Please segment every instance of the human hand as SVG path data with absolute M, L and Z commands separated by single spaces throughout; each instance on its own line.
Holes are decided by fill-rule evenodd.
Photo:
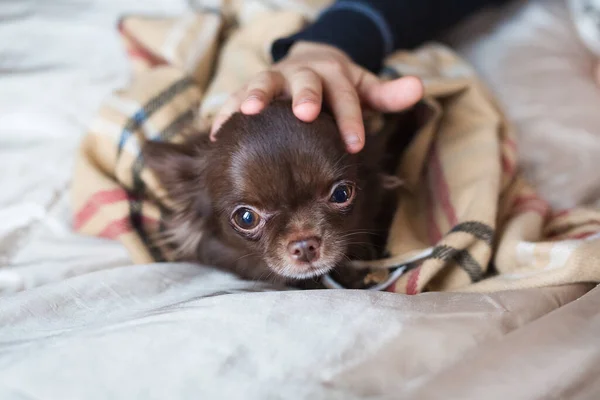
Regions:
M 410 107 L 423 97 L 423 85 L 417 77 L 404 77 L 390 81 L 382 81 L 374 75 L 356 64 L 340 50 L 328 45 L 306 42 L 298 42 L 291 48 L 286 57 L 266 71 L 259 74 L 229 98 L 215 117 L 211 132 L 211 140 L 215 141 L 218 129 L 233 113 L 240 111 L 245 114 L 257 114 L 274 98 L 280 95 L 286 95 L 292 98 L 293 111 L 297 118 L 306 122 L 313 122 L 320 113 L 324 98 L 332 111 L 349 152 L 354 153 L 359 152 L 364 147 L 365 131 L 363 122 L 361 105 L 382 112 L 398 112 Z

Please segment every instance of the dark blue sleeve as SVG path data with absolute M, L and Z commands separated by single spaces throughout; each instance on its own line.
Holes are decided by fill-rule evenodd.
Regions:
M 509 2 L 509 0 L 339 0 L 323 11 L 315 22 L 296 34 L 276 41 L 272 45 L 271 51 L 274 61 L 278 61 L 286 55 L 290 47 L 297 41 L 309 41 L 332 45 L 342 50 L 355 62 L 371 71 L 376 72 L 380 69 L 384 58 L 391 52 L 397 49 L 411 49 L 437 37 L 440 33 L 456 24 L 469 15 L 487 6 Z

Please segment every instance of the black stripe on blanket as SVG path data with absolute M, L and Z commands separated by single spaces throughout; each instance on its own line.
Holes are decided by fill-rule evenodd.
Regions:
M 185 77 L 175 82 L 170 86 L 158 94 L 149 101 L 139 110 L 132 116 L 127 121 L 124 127 L 119 140 L 117 152 L 117 159 L 119 158 L 127 141 L 142 124 L 147 120 L 159 109 L 174 98 L 177 95 L 185 90 L 189 87 L 194 84 L 193 80 L 189 77 Z
M 144 166 L 144 162 L 141 151 L 132 165 L 133 195 L 129 203 L 130 221 L 132 226 L 136 231 L 148 249 L 151 255 L 156 262 L 165 261 L 164 255 L 158 246 L 155 245 L 149 237 L 143 226 L 142 220 L 143 212 L 143 204 L 142 200 L 145 189 L 145 185 L 141 177 L 141 172 Z M 161 132 L 156 140 L 161 141 L 165 141 L 170 139 L 178 133 L 184 126 L 192 121 L 194 117 L 194 110 L 190 109 L 179 116 Z M 162 207 L 160 210 L 159 232 L 164 232 L 163 216 L 166 212 Z
M 450 232 L 463 232 L 468 233 L 474 236 L 478 239 L 492 246 L 494 238 L 494 229 L 491 227 L 483 223 L 475 221 L 467 221 L 454 226 Z
M 431 258 L 438 259 L 446 262 L 449 261 L 454 261 L 467 272 L 472 282 L 478 282 L 483 278 L 484 272 L 481 266 L 470 254 L 467 250 L 461 250 L 445 245 L 439 245 L 434 248 L 430 257 Z

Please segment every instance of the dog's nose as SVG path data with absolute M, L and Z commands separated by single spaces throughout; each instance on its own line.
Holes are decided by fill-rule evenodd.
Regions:
M 320 254 L 320 241 L 316 238 L 309 238 L 291 242 L 290 242 L 288 246 L 288 250 L 289 254 L 293 260 L 300 262 L 307 262 L 309 263 L 315 261 L 319 258 Z

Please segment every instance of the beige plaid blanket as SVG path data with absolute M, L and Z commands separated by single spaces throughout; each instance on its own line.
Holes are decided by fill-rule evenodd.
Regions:
M 403 159 L 397 173 L 408 185 L 393 221 L 388 242 L 389 258 L 355 265 L 372 269 L 370 289 L 412 294 L 428 291 L 490 291 L 581 282 L 600 282 L 600 209 L 552 210 L 519 175 L 514 133 L 495 101 L 468 65 L 450 50 L 438 44 L 429 44 L 413 52 L 397 52 L 386 59 L 386 75 L 419 75 L 426 87 L 425 103 L 431 112 Z M 178 141 L 191 125 L 208 127 L 212 117 L 228 94 L 271 63 L 269 48 L 274 39 L 297 31 L 330 1 L 323 0 L 288 2 L 286 11 L 274 10 L 267 1 L 226 1 L 218 10 L 208 10 L 178 17 L 127 16 L 119 22 L 119 31 L 133 66 L 133 78 L 128 86 L 115 92 L 104 102 L 81 145 L 72 186 L 74 229 L 81 233 L 119 240 L 125 245 L 135 263 L 170 260 L 169 250 L 153 240 L 162 227 L 160 217 L 169 212 L 169 205 L 152 201 L 162 191 L 140 155 L 140 148 L 146 140 Z M 337 287 L 337 283 L 326 277 L 325 286 Z

